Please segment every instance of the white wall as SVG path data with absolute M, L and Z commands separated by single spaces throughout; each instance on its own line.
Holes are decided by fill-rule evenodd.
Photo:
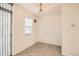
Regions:
M 40 17 L 38 24 L 38 42 L 42 42 L 55 45 L 59 45 L 60 46 L 62 42 L 61 39 L 62 41 L 61 32 L 61 13 L 59 11 L 58 13 L 56 12 L 57 13 L 52 14 L 54 13 L 50 14 Z M 53 12 L 54 12 L 54 11 L 53 10 Z
M 62 21 L 63 25 L 62 23 L 63 26 L 62 29 L 63 27 L 62 36 L 62 54 L 65 55 L 79 55 L 79 4 L 65 4 L 67 5 L 63 5 L 62 10 L 62 17 L 63 23 Z M 72 24 L 75 24 L 74 28 L 73 26 L 72 28 Z
M 36 33 L 37 29 L 36 30 L 37 25 L 33 23 L 33 31 L 32 35 L 29 36 L 25 35 L 24 30 L 25 21 L 25 17 L 30 16 L 34 19 L 35 17 L 36 19 L 35 15 L 34 15 L 27 10 L 16 4 L 14 4 L 13 9 L 13 48 L 12 46 L 13 50 L 13 55 L 14 55 L 20 52 L 26 48 L 30 46 L 35 43 L 36 43 L 36 39 L 37 35 Z
M 24 17 L 29 15 L 30 16 L 34 18 L 36 18 L 35 15 L 34 15 L 27 10 L 17 5 L 12 6 L 14 7 L 13 13 L 14 11 L 13 18 L 14 18 L 13 21 L 13 53 L 14 55 L 18 53 L 24 49 L 28 47 L 37 42 L 37 39 L 40 43 L 41 42 L 57 45 L 62 45 L 62 54 L 65 55 L 79 55 L 79 45 L 78 47 L 79 43 L 79 35 L 78 37 L 79 33 L 79 5 L 77 4 L 65 4 L 67 5 L 63 5 L 62 8 L 62 15 L 61 17 L 61 13 L 52 14 L 50 15 L 44 16 L 40 18 L 37 24 L 35 24 L 33 22 L 33 33 L 32 38 L 30 35 L 29 37 L 24 34 Z M 75 27 L 70 26 L 73 24 L 75 24 Z M 37 30 L 37 26 L 38 24 L 38 32 Z

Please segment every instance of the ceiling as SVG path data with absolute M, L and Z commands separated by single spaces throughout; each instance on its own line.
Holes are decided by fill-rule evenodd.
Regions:
M 44 13 L 42 14 L 47 14 L 60 12 L 61 10 L 61 4 L 59 3 L 43 3 L 42 6 Z M 36 15 L 39 15 L 40 5 L 40 3 L 19 3 L 19 5 L 25 8 Z

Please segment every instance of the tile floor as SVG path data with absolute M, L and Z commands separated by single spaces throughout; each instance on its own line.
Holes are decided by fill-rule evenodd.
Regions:
M 36 43 L 30 47 L 22 51 L 15 56 L 61 56 L 61 47 L 54 45 L 43 43 L 40 42 Z

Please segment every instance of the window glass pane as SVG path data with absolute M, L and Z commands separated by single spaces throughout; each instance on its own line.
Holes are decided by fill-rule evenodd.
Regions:
M 32 19 L 27 17 L 25 19 L 25 33 L 28 34 L 32 34 Z
M 32 28 L 28 27 L 26 27 L 25 32 L 28 33 L 32 33 Z
M 31 18 L 25 18 L 25 26 L 32 26 L 32 22 Z

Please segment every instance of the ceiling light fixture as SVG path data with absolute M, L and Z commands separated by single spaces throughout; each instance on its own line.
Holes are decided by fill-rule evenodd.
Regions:
M 40 7 L 39 14 L 43 14 L 43 9 L 42 5 L 44 4 L 40 3 Z

